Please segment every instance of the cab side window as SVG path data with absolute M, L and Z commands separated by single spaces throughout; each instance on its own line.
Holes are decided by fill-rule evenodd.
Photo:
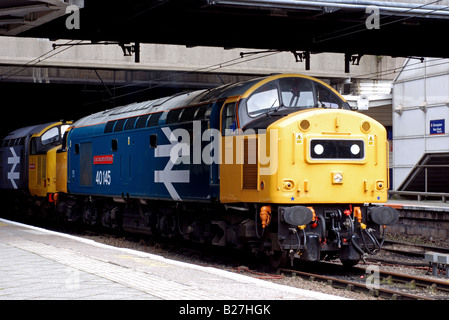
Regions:
M 41 137 L 41 142 L 43 146 L 50 144 L 59 140 L 60 139 L 60 135 L 59 128 L 57 127 L 53 127 L 45 132 Z
M 222 134 L 225 135 L 231 135 L 238 132 L 236 114 L 236 102 L 232 102 L 227 104 L 223 107 L 222 122 Z
M 335 109 L 338 108 L 342 108 L 342 100 L 338 99 L 337 95 L 328 88 L 318 83 L 316 83 L 316 87 L 317 101 L 318 107 L 331 108 Z

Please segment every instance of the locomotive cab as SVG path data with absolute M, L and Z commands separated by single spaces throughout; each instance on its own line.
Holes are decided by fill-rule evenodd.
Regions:
M 46 197 L 51 187 L 52 192 L 56 192 L 56 173 L 56 161 L 51 160 L 56 157 L 49 156 L 53 148 L 56 155 L 56 150 L 60 148 L 62 141 L 62 136 L 65 131 L 70 125 L 64 122 L 52 122 L 44 124 L 22 128 L 11 132 L 8 136 L 3 139 L 0 150 L 1 166 L 2 175 L 0 181 L 0 187 L 3 189 L 15 190 L 27 195 L 42 197 Z
M 340 96 L 335 90 L 318 80 L 307 77 L 297 77 L 286 75 L 277 79 L 262 83 L 242 97 L 239 115 L 240 124 L 243 130 L 257 126 L 254 122 L 260 121 L 261 116 L 271 116 L 277 113 L 281 116 L 300 110 L 314 108 L 349 109 L 349 105 Z
M 58 122 L 33 135 L 30 140 L 29 171 L 29 188 L 31 195 L 39 197 L 45 197 L 50 194 L 51 195 L 57 192 L 65 192 L 67 176 L 66 167 L 66 153 L 61 149 L 65 132 L 69 128 L 71 123 L 62 122 Z M 50 201 L 54 201 L 50 196 Z

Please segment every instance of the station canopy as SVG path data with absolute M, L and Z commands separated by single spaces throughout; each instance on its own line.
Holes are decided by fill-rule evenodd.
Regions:
M 291 51 L 299 61 L 306 60 L 316 52 L 344 52 L 346 64 L 355 63 L 364 54 L 410 57 L 449 57 L 443 35 L 449 26 L 449 0 L 428 2 L 407 0 L 393 1 L 343 0 L 194 0 L 141 0 L 129 1 L 107 0 L 42 0 L 38 1 L 16 0 L 5 0 L 0 2 L 0 34 L 5 35 L 58 39 L 76 39 L 96 42 L 107 41 L 116 41 L 120 43 L 156 43 L 192 46 L 213 46 L 217 47 Z M 67 19 L 73 19 L 71 11 L 65 12 L 69 5 L 79 6 L 79 28 L 67 28 Z

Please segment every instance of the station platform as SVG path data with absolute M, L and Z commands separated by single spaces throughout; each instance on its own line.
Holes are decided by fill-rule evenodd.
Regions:
M 417 210 L 432 211 L 436 211 L 449 212 L 449 202 L 436 201 L 420 200 L 422 201 L 414 200 L 396 200 L 390 199 L 384 204 L 380 204 L 378 205 L 389 206 L 397 209 L 404 210 Z
M 0 300 L 217 300 L 337 300 L 341 297 L 286 286 L 210 267 L 205 267 L 172 260 L 153 254 L 101 244 L 91 240 L 0 219 Z
M 385 204 L 376 204 L 380 206 L 389 206 L 398 210 L 399 212 L 399 219 L 397 223 L 388 226 L 387 232 L 396 235 L 403 235 L 407 237 L 419 237 L 431 241 L 446 241 L 449 237 L 449 203 L 440 201 L 416 200 L 391 199 Z

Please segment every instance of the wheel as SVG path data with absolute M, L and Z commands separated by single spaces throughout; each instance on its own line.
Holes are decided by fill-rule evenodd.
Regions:
M 288 252 L 286 251 L 274 251 L 274 253 L 273 254 L 269 256 L 270 265 L 275 268 L 283 267 L 287 265 L 288 257 Z

